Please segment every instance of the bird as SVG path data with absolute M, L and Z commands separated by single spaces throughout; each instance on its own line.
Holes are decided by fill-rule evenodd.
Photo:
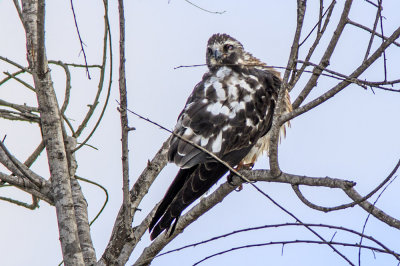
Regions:
M 157 208 L 149 225 L 150 239 L 153 240 L 164 231 L 169 231 L 169 237 L 173 234 L 178 220 L 183 210 L 206 192 L 222 177 L 230 170 L 207 153 L 195 147 L 191 142 L 196 144 L 212 153 L 232 167 L 243 168 L 252 168 L 255 162 L 264 152 L 268 151 L 269 135 L 282 81 L 279 72 L 264 63 L 245 50 L 242 44 L 230 35 L 223 33 L 216 33 L 209 38 L 206 51 L 206 62 L 208 70 L 203 76 L 201 81 L 195 86 L 178 118 L 177 122 L 170 140 L 167 156 L 169 162 L 175 163 L 180 169 Z M 292 111 L 289 94 L 286 90 L 283 102 L 282 114 Z M 281 133 L 286 134 L 287 121 L 281 128 Z

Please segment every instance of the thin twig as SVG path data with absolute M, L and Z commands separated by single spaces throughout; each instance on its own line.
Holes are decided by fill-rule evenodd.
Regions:
M 312 29 L 304 39 L 304 40 L 299 43 L 299 47 L 303 45 L 308 38 L 310 37 L 314 30 L 318 27 L 318 32 L 320 32 L 321 24 L 322 20 L 331 9 L 336 2 L 337 1 L 332 1 L 328 8 L 325 11 L 321 16 L 321 11 L 323 10 L 323 6 L 320 1 L 320 14 L 318 22 L 316 23 Z
M 203 11 L 214 14 L 222 14 L 226 12 L 227 11 L 211 11 L 201 7 L 188 0 L 184 0 L 184 1 L 197 8 Z
M 363 0 L 370 4 L 378 8 L 378 5 L 369 0 Z
M 320 75 L 325 77 L 332 78 L 342 81 L 346 81 L 350 83 L 353 83 L 367 90 L 367 86 L 368 86 L 388 91 L 395 92 L 400 92 L 400 89 L 393 89 L 381 86 L 382 85 L 390 85 L 392 86 L 400 83 L 400 79 L 393 80 L 389 81 L 377 81 L 379 82 L 363 80 L 355 78 L 351 78 L 351 77 L 341 73 L 331 70 L 327 68 L 321 68 L 319 65 L 306 60 L 297 60 L 297 62 L 303 64 L 299 71 L 297 73 L 296 77 L 290 81 L 290 87 L 287 89 L 291 89 L 298 80 L 302 73 L 307 73 L 314 74 L 316 71 L 305 70 L 306 66 L 310 65 L 329 73 L 331 74 L 328 74 L 321 71 Z M 272 69 L 295 70 L 292 68 L 285 67 L 279 66 L 268 66 L 257 64 L 226 64 L 223 66 L 235 66 L 256 67 L 268 69 Z M 174 68 L 174 69 L 195 67 L 204 66 L 203 64 L 198 64 L 196 65 L 182 65 Z M 307 55 L 306 59 L 309 57 Z
M 378 10 L 379 9 L 380 27 L 382 36 L 384 36 L 383 25 L 382 8 L 383 10 L 382 4 L 382 0 L 378 0 L 379 6 Z M 383 56 L 384 74 L 384 79 L 386 82 L 387 78 L 387 66 L 386 51 L 383 52 Z M 382 43 L 385 41 L 383 40 L 385 39 L 381 38 L 382 39 Z
M 389 81 L 384 81 L 374 82 L 363 80 L 356 78 L 351 78 L 351 77 L 335 71 L 331 70 L 327 68 L 324 68 L 323 71 L 325 71 L 333 75 L 329 75 L 322 73 L 320 74 L 322 75 L 333 78 L 343 81 L 348 81 L 357 85 L 365 89 L 367 89 L 367 85 L 368 86 L 384 90 L 395 92 L 400 92 L 400 89 L 393 89 L 381 86 L 382 85 L 392 85 L 400 83 L 400 79 Z M 319 65 L 316 64 L 308 61 L 298 60 L 299 63 L 303 63 L 303 65 L 310 65 L 319 68 Z
M 218 252 L 208 256 L 200 260 L 193 264 L 193 266 L 199 265 L 201 263 L 211 258 L 228 253 L 234 251 L 247 248 L 258 247 L 273 245 L 277 245 L 298 244 L 306 243 L 309 244 L 322 244 L 335 245 L 349 247 L 359 247 L 383 253 L 386 253 L 385 250 L 381 249 L 371 246 L 355 244 L 346 243 L 342 242 L 336 242 L 332 241 L 328 242 L 311 240 L 293 240 L 289 241 L 275 241 L 253 244 L 239 246 L 229 249 Z M 350 264 L 353 265 L 355 264 Z
M 375 206 L 379 199 L 385 191 L 392 183 L 396 178 L 397 176 L 391 180 L 379 194 L 375 201 L 374 200 L 373 206 Z M 359 245 L 361 245 L 364 237 L 364 234 L 367 223 L 371 214 L 372 210 L 371 209 L 371 213 L 370 211 L 367 216 L 363 226 L 362 233 L 360 240 Z M 361 247 L 358 252 L 358 260 L 359 266 L 361 266 Z M 400 260 L 399 257 L 398 260 Z
M 393 217 L 387 214 L 383 211 L 371 203 L 367 201 L 363 201 L 359 203 L 359 206 L 369 213 L 370 213 L 376 218 L 388 225 L 397 229 L 400 229 L 400 220 Z M 348 196 L 355 201 L 358 200 L 362 199 L 362 197 L 355 189 L 351 188 L 345 190 L 344 191 L 347 195 Z
M 6 82 L 14 77 L 15 77 L 23 73 L 25 73 L 25 70 L 20 70 L 16 72 L 11 74 L 12 75 L 9 75 L 2 80 L 0 82 L 0 86 L 4 84 Z
M 174 70 L 181 68 L 187 68 L 194 67 L 207 66 L 207 64 L 196 64 L 192 65 L 182 65 L 175 67 L 174 66 Z
M 31 204 L 26 203 L 21 201 L 6 197 L 0 196 L 0 200 L 8 202 L 22 207 L 26 208 L 30 210 L 33 210 L 39 207 L 36 201 Z
M 265 229 L 274 229 L 282 227 L 290 227 L 294 226 L 295 227 L 304 226 L 298 223 L 284 223 L 282 224 L 272 224 L 253 227 L 236 230 L 229 233 L 224 234 L 220 235 L 201 241 L 186 245 L 157 255 L 155 258 L 183 250 L 191 247 L 195 247 L 224 238 L 241 233 L 260 230 Z M 351 229 L 339 226 L 324 224 L 306 224 L 311 227 L 316 227 L 327 228 L 347 232 L 351 234 L 363 237 L 370 240 L 378 245 L 388 253 L 393 255 L 397 260 L 400 260 L 400 255 L 387 247 L 382 243 L 371 236 L 365 235 L 364 234 Z M 333 241 L 333 236 L 330 241 Z
M 71 75 L 69 70 L 68 65 L 64 64 L 63 62 L 59 60 L 60 61 L 49 60 L 48 63 L 57 65 L 63 68 L 64 71 L 66 76 L 65 93 L 64 100 L 62 106 L 60 110 L 61 113 L 64 114 L 66 110 L 69 103 L 70 98 L 71 84 Z M 73 137 L 75 137 L 75 132 L 72 132 Z
M 21 22 L 24 27 L 25 27 L 23 17 L 22 11 L 19 3 L 19 0 L 13 0 L 14 5 L 16 9 Z
M 301 107 L 296 107 L 293 111 L 288 114 L 284 114 L 280 116 L 280 125 L 312 109 L 317 106 L 326 101 L 338 93 L 351 83 L 348 81 L 342 81 L 331 89 L 317 98 Z M 392 34 L 367 60 L 350 74 L 348 78 L 354 79 L 352 78 L 357 78 L 374 62 L 379 58 L 385 49 L 397 39 L 400 35 L 400 26 Z M 305 99 L 300 99 L 299 102 L 301 102 Z
M 345 27 L 352 4 L 352 0 L 346 0 L 341 16 L 334 33 L 330 40 L 329 39 L 329 44 L 320 60 L 318 68 L 314 67 L 313 74 L 308 81 L 299 95 L 293 103 L 293 108 L 298 108 L 303 102 L 307 97 L 312 90 L 316 85 L 319 78 L 324 69 L 329 65 L 329 61 L 337 45 L 340 38 Z
M 103 49 L 103 53 L 102 64 L 99 81 L 97 93 L 94 100 L 81 124 L 76 131 L 76 136 L 80 136 L 83 131 L 87 125 L 95 110 L 98 104 L 99 98 L 103 88 L 105 76 L 106 69 L 107 55 L 107 42 L 109 47 L 109 68 L 109 78 L 106 99 L 99 117 L 95 125 L 83 142 L 75 148 L 74 152 L 78 150 L 85 145 L 92 136 L 99 125 L 103 117 L 108 104 L 111 91 L 112 80 L 113 70 L 113 64 L 111 63 L 113 60 L 112 44 L 110 26 L 109 24 L 107 3 L 105 2 L 104 30 Z
M 364 57 L 364 61 L 367 60 L 368 56 L 369 56 L 372 45 L 376 32 L 377 25 L 380 17 L 381 6 L 379 5 L 377 8 L 375 19 L 372 30 L 370 38 L 366 52 Z M 383 36 L 383 31 L 382 34 Z
M 27 68 L 7 58 L 0 55 L 0 60 L 4 61 L 22 70 L 24 70 L 24 71 L 29 73 L 32 74 L 31 70 L 30 70 Z
M 38 108 L 36 107 L 32 107 L 25 104 L 23 105 L 11 103 L 4 100 L 0 99 L 0 106 L 6 106 L 14 109 L 23 113 L 32 112 L 39 112 Z
M 25 160 L 24 164 L 29 168 L 31 167 L 31 166 L 36 160 L 44 149 L 45 147 L 44 140 L 41 140 L 40 144 L 37 147 L 33 153 Z
M 352 207 L 364 201 L 365 201 L 373 195 L 383 187 L 386 183 L 390 181 L 390 180 L 400 167 L 400 159 L 394 168 L 388 176 L 376 187 L 369 193 L 365 196 L 360 199 L 354 201 L 350 203 L 341 205 L 334 207 L 322 207 L 314 204 L 307 200 L 303 195 L 299 189 L 299 185 L 297 184 L 292 186 L 293 189 L 301 201 L 309 207 L 320 211 L 327 212 L 339 210 L 347 208 Z
M 11 74 L 7 72 L 2 72 L 6 75 L 10 78 L 11 78 L 17 81 L 29 89 L 34 92 L 36 92 L 35 87 L 34 89 L 31 85 L 17 77 L 13 74 Z
M 369 28 L 363 25 L 353 21 L 349 19 L 348 19 L 347 23 L 354 26 L 369 32 L 372 33 L 373 31 Z M 375 35 L 386 40 L 389 38 L 377 32 L 375 32 Z M 393 44 L 399 47 L 400 47 L 400 43 L 399 43 L 395 41 L 393 41 Z
M 81 37 L 78 25 L 73 3 L 73 0 L 70 0 L 71 10 L 72 10 L 75 26 L 78 36 L 80 42 L 81 50 L 83 54 L 86 68 L 86 72 L 89 80 L 91 79 L 89 69 L 87 65 L 88 65 L 85 51 L 83 46 L 85 45 L 86 46 L 83 41 Z
M 98 68 L 102 69 L 102 66 L 100 65 L 86 65 L 82 64 L 70 63 L 64 63 L 65 65 L 73 67 L 82 68 Z
M 23 176 L 27 178 L 32 184 L 38 188 L 38 190 L 42 187 L 42 183 L 34 177 L 23 168 L 23 165 L 18 162 L 7 149 L 2 141 L 0 141 L 0 147 L 9 159 Z
M 336 3 L 336 0 L 332 0 L 332 1 L 329 8 L 328 7 L 328 12 L 325 19 L 324 23 L 321 29 L 317 32 L 316 37 L 308 52 L 306 57 L 304 61 L 309 61 L 314 52 L 318 45 L 322 37 L 325 32 L 328 25 L 330 21 L 331 16 L 333 12 L 334 7 Z M 306 67 L 307 66 L 303 64 L 295 75 L 292 75 L 290 82 L 289 80 L 289 85 L 288 90 L 291 91 L 294 87 L 297 82 L 300 78 L 305 70 Z
M 106 188 L 100 184 L 85 178 L 75 175 L 75 178 L 79 180 L 84 181 L 84 182 L 92 184 L 98 187 L 104 191 L 105 195 L 105 200 L 101 208 L 93 219 L 89 224 L 90 226 L 96 221 L 103 211 L 108 202 L 109 198 L 109 196 L 108 192 Z

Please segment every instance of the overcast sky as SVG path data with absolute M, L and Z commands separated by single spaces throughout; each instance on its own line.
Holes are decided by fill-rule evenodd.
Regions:
M 129 108 L 171 129 L 187 98 L 206 70 L 206 67 L 173 69 L 181 65 L 204 64 L 207 39 L 214 33 L 227 33 L 239 40 L 250 53 L 272 66 L 286 66 L 296 23 L 296 1 L 195 1 L 198 5 L 213 11 L 226 11 L 222 14 L 207 13 L 181 0 L 161 1 L 130 0 L 125 3 L 126 25 L 126 49 L 128 100 Z M 281 143 L 279 158 L 282 170 L 289 173 L 320 177 L 327 176 L 355 181 L 357 190 L 364 196 L 389 174 L 399 159 L 400 143 L 399 133 L 400 93 L 366 90 L 357 86 L 350 86 L 326 103 L 293 120 L 286 139 Z M 79 166 L 77 174 L 100 183 L 108 189 L 110 200 L 102 215 L 92 226 L 92 235 L 98 257 L 102 254 L 110 236 L 115 217 L 122 201 L 119 114 L 116 109 L 118 96 L 117 62 L 115 59 L 113 83 L 109 106 L 101 125 L 89 142 L 99 150 L 84 147 L 76 154 Z M 57 265 L 62 259 L 54 208 L 41 201 L 39 209 L 32 211 L 0 201 L 1 220 L 0 265 Z M 246 227 L 295 221 L 246 184 L 241 192 L 231 194 L 224 201 L 191 225 L 166 248 L 167 250 Z M 345 261 L 326 246 L 297 245 L 269 246 L 232 252 L 206 261 L 202 265 L 345 265 Z M 316 239 L 307 229 L 297 228 L 270 229 L 239 235 L 155 259 L 152 265 L 190 265 L 210 254 L 241 245 L 283 240 Z M 48 59 L 84 63 L 68 1 L 46 1 L 46 42 Z M 258 183 L 259 187 L 305 222 L 334 224 L 361 231 L 367 214 L 358 207 L 326 214 L 312 210 L 302 204 L 288 185 Z M 130 180 L 132 184 L 169 135 L 155 126 L 130 116 L 130 126 L 137 128 L 130 136 Z M 89 64 L 100 64 L 103 27 L 103 8 L 100 0 L 74 1 L 80 32 L 84 41 Z M 0 0 L 0 54 L 26 67 L 25 40 L 23 29 L 11 0 Z M 369 40 L 369 35 L 348 25 L 339 43 L 328 68 L 350 74 L 362 60 Z M 6 146 L 23 162 L 40 141 L 40 132 L 36 126 L 2 120 L 0 122 L 0 138 L 7 134 Z M 97 88 L 98 71 L 91 70 L 92 81 L 87 79 L 83 69 L 73 71 L 71 100 L 67 115 L 75 126 L 79 124 L 92 101 Z M 168 165 L 159 176 L 140 206 L 142 210 L 135 218 L 134 225 L 138 224 L 162 197 L 178 170 L 175 165 Z M 400 232 L 371 217 L 366 228 L 366 234 L 374 236 L 392 249 L 399 247 Z M 303 187 L 302 192 L 317 205 L 333 206 L 351 201 L 341 191 Z M 35 94 L 13 81 L 0 87 L 0 98 L 12 102 L 36 106 Z M 400 217 L 398 205 L 400 181 L 396 179 L 380 198 L 376 205 L 396 218 Z M 389 36 L 400 24 L 400 1 L 384 1 L 384 31 Z M 376 10 L 364 1 L 355 1 L 349 18 L 372 28 Z M 104 194 L 97 187 L 81 183 L 89 205 L 89 216 L 92 220 L 103 204 Z M 400 78 L 400 49 L 394 46 L 387 51 L 388 80 Z M 397 265 L 390 256 L 362 251 L 362 265 Z M 118 11 L 115 3 L 111 3 L 109 16 L 111 21 L 114 57 L 118 58 Z M 308 33 L 318 20 L 318 1 L 309 1 L 305 23 L 304 33 Z M 62 102 L 66 78 L 60 68 L 51 66 L 55 89 Z M 384 80 L 382 58 L 361 77 L 373 81 Z M 335 85 L 336 80 L 321 78 L 308 101 L 318 96 Z M 321 40 L 324 48 L 330 38 L 344 1 L 338 1 L 327 36 Z M 0 188 L 0 194 L 29 202 L 29 195 L 10 188 Z M 44 153 L 32 168 L 40 174 L 48 178 L 46 158 Z M 128 262 L 133 263 L 150 240 L 147 232 Z M 12 73 L 17 68 L 0 61 L 0 79 L 5 78 L 4 71 Z M 358 238 L 338 232 L 334 239 L 356 243 Z M 341 249 L 352 261 L 357 262 L 358 249 Z M 294 100 L 305 83 L 304 78 L 290 94 Z M 262 157 L 255 168 L 268 168 L 267 157 Z M 317 230 L 330 240 L 335 231 Z M 311 60 L 317 64 L 321 55 L 321 48 Z M 304 55 L 308 50 L 309 40 L 299 54 Z M 81 140 L 88 134 L 95 121 L 91 122 Z M 378 38 L 374 43 L 373 49 L 381 43 Z M 32 82 L 27 74 L 23 79 Z

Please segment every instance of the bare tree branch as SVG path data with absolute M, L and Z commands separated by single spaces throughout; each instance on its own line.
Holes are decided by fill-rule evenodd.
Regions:
M 214 14 L 223 14 L 227 11 L 211 11 L 207 9 L 201 7 L 188 0 L 184 0 L 184 1 L 197 8 L 203 11 Z
M 331 89 L 316 99 L 304 105 L 293 110 L 291 113 L 282 115 L 280 118 L 280 125 L 291 119 L 299 115 L 308 111 L 322 103 L 326 101 L 335 95 L 351 83 L 347 81 L 342 81 Z M 374 53 L 355 70 L 348 77 L 352 79 L 357 78 L 374 62 L 382 55 L 383 51 L 397 39 L 400 35 L 400 26 L 393 33 L 385 42 L 380 45 Z
M 379 0 L 378 0 L 379 4 L 379 5 L 377 8 L 375 19 L 372 30 L 370 38 L 366 52 L 364 57 L 364 61 L 367 60 L 368 57 L 370 53 L 372 46 L 372 45 L 376 32 L 377 25 L 381 16 L 381 10 L 382 8 L 380 4 L 381 4 Z
M 13 0 L 14 5 L 16 9 L 21 22 L 23 25 L 24 27 L 24 23 L 22 11 L 19 3 L 19 0 Z
M 369 202 L 367 201 L 363 201 L 358 204 L 362 207 L 362 208 L 368 212 L 369 212 L 376 218 L 380 220 L 390 226 L 395 228 L 400 229 L 400 220 L 394 218 L 383 211 Z M 344 191 L 352 200 L 357 201 L 361 201 L 363 197 L 354 189 L 352 187 L 351 189 L 345 190 Z
M 75 178 L 82 181 L 96 186 L 100 188 L 105 194 L 105 200 L 101 208 L 98 212 L 96 216 L 90 221 L 89 226 L 91 226 L 98 218 L 103 211 L 108 202 L 109 198 L 109 195 L 107 189 L 103 186 L 98 183 L 95 182 L 85 178 L 75 175 Z
M 298 223 L 285 223 L 281 224 L 271 224 L 253 227 L 246 228 L 233 231 L 232 232 L 220 235 L 201 241 L 180 247 L 160 254 L 155 257 L 159 257 L 176 252 L 192 247 L 195 247 L 211 242 L 234 235 L 247 232 L 265 229 L 273 229 L 291 227 L 301 227 L 302 225 Z M 332 225 L 326 224 L 307 224 L 307 226 L 314 227 L 327 228 L 341 231 L 355 235 L 360 236 L 367 239 L 381 247 L 386 253 L 391 254 L 398 260 L 400 260 L 400 254 L 397 253 L 390 249 L 381 242 L 371 236 L 358 232 L 354 230 L 339 226 Z
M 43 178 L 32 171 L 27 167 L 15 158 L 7 149 L 2 141 L 0 141 L 0 162 L 5 166 L 12 172 L 15 174 L 19 175 L 20 177 L 24 177 L 30 181 L 33 185 L 33 187 L 40 189 L 45 186 L 50 184 Z
M 84 44 L 85 45 L 81 37 L 78 25 L 73 3 L 73 0 L 70 0 L 70 4 L 73 15 L 75 26 L 78 36 L 80 43 L 81 48 L 81 52 L 83 53 L 86 69 L 86 72 L 89 80 L 91 79 L 89 69 L 87 66 L 88 65 L 86 55 L 84 48 Z
M 297 58 L 298 58 L 299 43 L 305 14 L 306 10 L 306 0 L 297 0 L 297 25 L 292 44 L 291 50 L 288 61 L 287 68 L 283 77 L 281 87 L 279 91 L 277 105 L 275 109 L 271 128 L 269 134 L 271 134 L 269 146 L 269 160 L 270 168 L 275 176 L 279 176 L 281 172 L 279 165 L 278 158 L 278 149 L 279 135 L 281 127 L 278 120 L 279 115 L 283 112 L 283 105 L 284 99 L 288 89 L 288 85 L 289 75 L 294 75 L 296 71 Z
M 347 22 L 349 12 L 352 4 L 352 0 L 346 0 L 341 16 L 340 20 L 331 39 L 330 38 L 329 44 L 324 53 L 320 61 L 318 69 L 316 66 L 313 70 L 313 74 L 297 98 L 293 103 L 293 106 L 296 110 L 300 105 L 305 99 L 311 91 L 316 85 L 318 79 L 323 70 L 329 65 L 329 61 L 335 49 L 339 39 L 344 29 Z
M 39 207 L 37 203 L 37 201 L 34 201 L 30 204 L 20 201 L 11 198 L 0 196 L 0 200 L 4 201 L 20 206 L 28 209 L 33 210 Z
M 44 42 L 45 38 L 44 24 L 45 4 L 43 0 L 31 1 L 27 0 L 23 0 L 23 16 L 26 33 L 27 45 L 27 56 L 30 68 L 33 70 L 33 77 L 37 94 L 39 109 L 41 117 L 42 133 L 46 146 L 51 176 L 52 189 L 57 215 L 60 237 L 64 260 L 66 265 L 83 265 L 84 263 L 82 252 L 79 241 L 77 225 L 75 218 L 68 165 L 61 124 L 61 117 L 48 66 Z
M 365 209 L 363 205 L 369 206 L 372 211 L 371 214 L 382 221 L 397 228 L 400 221 L 386 214 L 367 201 L 354 189 L 355 183 L 350 181 L 326 177 L 321 178 L 301 176 L 283 173 L 278 177 L 273 176 L 269 170 L 241 170 L 240 172 L 252 181 L 261 181 L 281 183 L 286 183 L 294 185 L 320 186 L 334 188 L 340 188 L 352 199 Z M 165 237 L 168 233 L 168 232 L 155 239 L 150 246 L 145 249 L 134 265 L 147 265 L 161 250 L 164 247 L 186 228 L 189 225 L 206 212 L 220 202 L 239 185 L 242 181 L 236 177 L 234 180 L 234 185 L 227 183 L 229 182 L 223 184 L 210 195 L 204 198 L 184 215 L 179 219 L 174 233 L 169 237 Z
M 29 112 L 29 113 L 34 112 L 38 113 L 39 112 L 38 108 L 29 106 L 25 104 L 23 105 L 21 105 L 13 103 L 8 102 L 4 100 L 0 99 L 0 106 L 6 106 L 12 108 L 16 110 L 24 113 Z
M 95 125 L 91 131 L 85 139 L 75 150 L 75 151 L 83 147 L 86 143 L 92 136 L 99 125 L 102 119 L 106 109 L 109 100 L 111 89 L 113 70 L 113 63 L 112 44 L 111 35 L 108 17 L 108 0 L 103 1 L 105 15 L 104 18 L 104 28 L 103 47 L 102 62 L 99 81 L 98 88 L 96 95 L 93 102 L 89 107 L 89 109 L 85 117 L 79 126 L 75 133 L 77 137 L 80 136 L 83 131 L 87 125 L 93 114 L 99 102 L 99 98 L 104 86 L 104 82 L 105 78 L 107 62 L 107 48 L 109 45 L 109 78 L 106 98 L 104 103 L 103 108 Z
M 142 253 L 133 265 L 136 266 L 149 265 L 153 259 L 162 249 L 188 226 L 206 212 L 219 203 L 241 183 L 240 178 L 234 178 L 233 181 L 236 182 L 232 185 L 226 182 L 219 186 L 213 193 L 208 196 L 201 199 L 200 202 L 190 209 L 187 213 L 180 217 L 177 223 L 175 230 L 172 235 L 169 236 L 168 232 L 162 234 L 153 241 L 149 246 L 144 249 Z
M 363 80 L 356 78 L 352 78 L 344 74 L 325 68 L 323 71 L 333 74 L 333 76 L 329 75 L 325 75 L 324 73 L 321 73 L 321 75 L 327 76 L 340 80 L 344 81 L 348 81 L 364 88 L 365 89 L 367 89 L 367 85 L 368 86 L 388 91 L 396 92 L 400 92 L 400 89 L 393 89 L 385 87 L 380 86 L 383 85 L 390 85 L 392 86 L 400 83 L 400 79 L 393 80 L 389 81 L 381 81 L 375 82 L 364 80 Z M 318 68 L 319 66 L 318 65 L 308 61 L 298 60 L 298 62 L 302 63 L 304 67 L 305 66 L 310 65 Z
M 193 266 L 198 265 L 203 262 L 207 260 L 216 256 L 225 254 L 234 251 L 246 248 L 259 247 L 273 245 L 278 245 L 299 244 L 305 243 L 310 244 L 326 244 L 328 243 L 322 241 L 308 240 L 292 240 L 290 241 L 274 241 L 263 243 L 252 244 L 240 246 L 229 249 L 219 252 L 213 254 L 208 256 L 201 260 L 193 264 Z M 370 250 L 379 252 L 383 253 L 387 253 L 385 250 L 371 246 L 356 244 L 340 242 L 333 241 L 329 241 L 328 244 L 338 246 L 353 247 L 357 248 L 370 249 Z
M 66 153 L 68 157 L 69 167 L 69 171 L 71 178 L 70 182 L 71 184 L 72 197 L 74 204 L 74 209 L 76 222 L 78 230 L 78 234 L 81 248 L 85 265 L 92 265 L 97 262 L 96 255 L 93 244 L 90 232 L 90 227 L 88 217 L 87 202 L 82 192 L 79 182 L 75 178 L 74 179 L 77 167 L 77 163 L 73 151 L 77 143 L 75 138 L 67 136 L 65 139 Z
M 32 74 L 31 70 L 30 70 L 27 68 L 7 58 L 0 55 L 0 60 L 4 61 L 22 70 L 23 70 L 28 73 Z
M 123 191 L 123 203 L 122 207 L 123 211 L 123 221 L 125 232 L 126 238 L 130 238 L 132 234 L 132 227 L 131 229 L 132 220 L 131 201 L 129 189 L 129 159 L 128 138 L 130 129 L 128 120 L 127 111 L 127 93 L 125 73 L 125 24 L 124 5 L 123 0 L 118 0 L 119 19 L 120 31 L 120 39 L 119 54 L 120 58 L 119 65 L 119 84 L 120 104 L 119 113 L 120 111 L 121 129 L 122 163 L 123 185 L 122 189 Z
M 12 120 L 28 122 L 35 123 L 40 123 L 40 119 L 37 115 L 30 113 L 15 112 L 15 111 L 0 109 L 0 117 L 8 120 Z
M 50 192 L 50 188 L 49 186 L 43 187 L 41 191 L 38 191 L 36 187 L 35 186 L 34 188 L 32 183 L 28 183 L 25 178 L 20 177 L 15 175 L 8 175 L 4 173 L 0 172 L 0 181 L 8 183 L 28 193 L 45 201 L 51 205 L 53 205 L 53 198 Z
M 309 61 L 314 52 L 318 45 L 322 37 L 325 32 L 328 25 L 336 3 L 336 0 L 332 0 L 331 4 L 321 17 L 319 22 L 318 23 L 319 26 L 322 21 L 321 20 L 326 14 L 326 17 L 322 26 L 322 28 L 319 27 L 319 29 L 316 35 L 316 37 L 313 43 L 309 49 L 309 51 L 305 59 L 305 61 Z M 288 90 L 291 91 L 304 72 L 306 67 L 307 66 L 303 64 L 297 72 L 298 73 L 292 73 L 297 75 L 291 75 L 291 79 L 289 83 L 289 87 Z
M 373 33 L 373 30 L 363 25 L 353 21 L 349 19 L 348 19 L 347 23 L 354 26 L 362 29 L 371 33 Z M 374 34 L 379 37 L 384 38 L 382 39 L 386 40 L 389 38 L 377 32 L 374 33 Z M 399 47 L 400 47 L 400 43 L 394 41 L 393 44 Z
M 167 153 L 169 146 L 169 138 L 168 138 L 157 153 L 152 160 L 148 162 L 148 165 L 141 174 L 136 181 L 130 192 L 132 212 L 134 214 L 143 198 L 147 194 L 150 187 L 153 183 L 155 179 L 167 163 Z M 117 260 L 126 262 L 129 258 L 130 254 L 125 253 L 121 254 L 122 251 L 126 251 L 128 249 L 132 251 L 135 246 L 139 242 L 142 235 L 138 235 L 136 229 L 134 232 L 134 236 L 132 240 L 124 238 L 123 229 L 124 226 L 122 217 L 123 209 L 121 207 L 116 220 L 113 229 L 111 237 L 106 249 L 97 265 L 109 265 L 113 263 L 117 263 Z M 147 229 L 147 227 L 150 222 L 151 217 L 150 217 L 146 226 L 142 232 L 144 233 Z
M 369 193 L 360 200 L 358 201 L 354 201 L 350 203 L 337 206 L 333 207 L 324 207 L 316 205 L 306 199 L 303 195 L 299 189 L 299 186 L 296 184 L 291 186 L 301 201 L 309 207 L 320 211 L 327 212 L 339 210 L 347 208 L 352 207 L 369 198 L 373 195 L 379 190 L 387 183 L 388 183 L 393 176 L 397 171 L 400 166 L 400 159 L 397 164 L 389 175 L 389 176 L 385 178 L 382 182 Z
M 24 70 L 21 70 L 17 71 L 7 76 L 7 77 L 0 81 L 0 86 L 2 85 L 13 78 L 14 77 L 15 77 L 23 73 L 25 73 L 25 71 Z M 4 71 L 3 73 L 5 73 Z
M 45 147 L 44 141 L 42 140 L 38 146 L 32 154 L 28 157 L 24 163 L 27 167 L 30 167 L 38 157 L 44 149 Z
M 168 232 L 167 232 L 156 238 L 149 247 L 145 248 L 140 256 L 137 260 L 134 265 L 148 265 L 151 261 L 162 249 L 188 226 L 206 212 L 219 203 L 230 193 L 243 182 L 238 177 L 234 176 L 232 184 L 227 182 L 221 185 L 210 195 L 201 199 L 199 203 L 193 207 L 184 215 L 179 219 L 174 232 L 170 237 Z M 300 183 L 306 185 L 318 186 L 323 184 L 329 187 L 335 187 L 339 188 L 353 186 L 353 182 L 338 179 L 326 178 L 318 178 L 304 177 L 283 173 L 278 177 L 273 176 L 269 170 L 255 170 L 251 171 L 241 170 L 240 172 L 252 181 L 266 181 L 284 183 Z
M 13 75 L 7 72 L 2 72 L 10 78 L 15 80 L 23 85 L 27 88 L 34 92 L 35 92 L 35 89 L 30 85 L 24 81 Z
M 65 64 L 61 61 L 59 61 L 49 60 L 48 64 L 54 64 L 59 66 L 62 67 L 65 73 L 66 77 L 65 94 L 63 103 L 60 111 L 61 111 L 62 115 L 65 112 L 69 103 L 70 98 L 71 86 L 71 75 L 67 64 Z M 73 134 L 75 133 L 73 132 L 72 132 Z
M 373 206 L 375 206 L 381 196 L 385 191 L 391 184 L 396 178 L 397 176 L 389 182 L 379 194 L 375 201 L 374 200 Z M 372 213 L 369 213 L 364 223 L 362 231 L 362 234 L 364 234 L 367 223 L 371 214 Z M 358 260 L 360 266 L 361 264 L 361 248 L 359 248 L 358 255 Z M 359 241 L 360 245 L 361 245 L 364 238 L 364 235 L 361 235 L 360 242 Z

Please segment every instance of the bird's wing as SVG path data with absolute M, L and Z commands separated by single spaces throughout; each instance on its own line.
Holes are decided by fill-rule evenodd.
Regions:
M 245 72 L 243 77 L 233 73 L 226 73 L 230 76 L 222 79 L 215 79 L 206 74 L 203 79 L 195 88 L 178 119 L 175 133 L 207 149 L 232 166 L 237 165 L 246 155 L 257 141 L 268 132 L 271 126 L 277 93 L 280 86 L 280 80 L 275 78 L 273 74 L 268 71 L 254 70 Z M 170 142 L 169 159 L 182 168 L 178 173 L 159 206 L 150 224 L 151 239 L 155 238 L 164 230 L 170 227 L 174 219 L 178 218 L 184 209 L 203 194 L 225 174 L 228 169 L 197 148 L 175 136 Z M 225 93 L 221 91 L 222 87 Z
M 254 145 L 255 141 L 269 130 L 270 125 L 269 121 L 272 117 L 276 92 L 280 85 L 279 80 L 275 80 L 275 76 L 268 71 L 254 69 L 243 76 L 234 72 L 225 70 L 225 75 L 219 74 L 220 78 L 215 78 L 218 74 L 212 75 L 206 74 L 201 82 L 194 89 L 178 119 L 174 133 L 210 151 L 222 159 L 229 152 Z M 201 163 L 214 161 L 210 156 L 175 135 L 171 140 L 168 156 L 169 161 L 173 162 L 181 168 L 190 168 Z

